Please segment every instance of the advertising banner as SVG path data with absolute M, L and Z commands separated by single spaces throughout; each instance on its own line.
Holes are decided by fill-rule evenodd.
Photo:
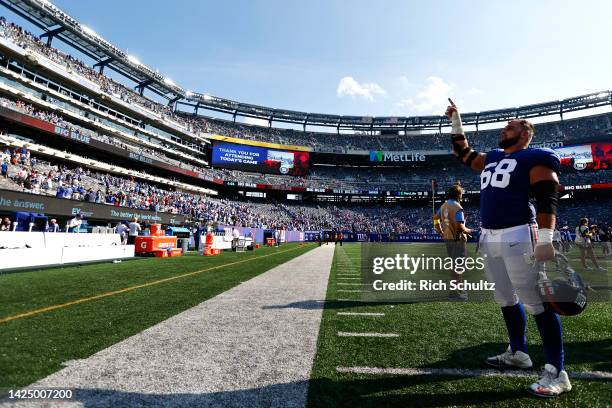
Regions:
M 33 194 L 14 191 L 0 190 L 0 211 L 7 212 L 26 211 L 31 212 L 42 213 L 47 215 L 66 216 L 70 217 L 80 213 L 86 218 L 113 221 L 129 220 L 137 216 L 142 223 L 159 223 L 173 225 L 184 223 L 187 219 L 184 216 L 166 213 L 142 210 L 116 206 L 80 201 Z
M 571 167 L 578 171 L 587 170 L 598 170 L 611 168 L 612 164 L 612 142 L 599 142 L 589 144 L 570 146 L 554 149 L 559 155 L 563 166 Z
M 426 158 L 425 154 L 421 152 L 403 151 L 370 151 L 369 157 L 370 162 L 378 164 L 380 163 L 391 164 L 396 164 L 418 162 L 425 162 Z
M 277 174 L 293 175 L 297 176 L 309 173 L 309 153 L 301 151 L 293 151 L 270 149 L 265 147 L 245 145 L 221 142 L 213 142 L 212 161 L 213 166 L 248 171 Z

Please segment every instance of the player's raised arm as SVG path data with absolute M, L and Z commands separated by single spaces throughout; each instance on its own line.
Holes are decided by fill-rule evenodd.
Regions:
M 470 148 L 462 127 L 461 118 L 456 105 L 449 97 L 448 100 L 450 104 L 447 108 L 445 114 L 451 122 L 451 140 L 453 148 L 453 154 L 466 165 L 476 171 L 480 172 L 484 169 L 486 154 L 477 152 Z

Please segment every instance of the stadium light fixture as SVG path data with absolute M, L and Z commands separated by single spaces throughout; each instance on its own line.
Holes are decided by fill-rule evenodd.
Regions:
M 176 86 L 176 84 L 169 78 L 165 78 L 164 77 L 163 82 L 166 84 L 170 86 Z
M 207 94 L 204 94 L 203 97 L 204 100 L 209 101 L 213 99 L 214 98 Z
M 141 63 L 135 56 L 129 55 L 127 56 L 127 60 L 136 65 L 141 65 Z
M 195 94 L 191 91 L 187 91 L 186 94 L 187 97 L 191 97 Z

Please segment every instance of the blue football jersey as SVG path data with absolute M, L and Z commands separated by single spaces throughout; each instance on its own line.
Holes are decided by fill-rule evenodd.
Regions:
M 508 154 L 501 149 L 496 149 L 486 154 L 485 166 L 481 174 L 481 187 L 480 206 L 482 226 L 489 229 L 501 229 L 535 222 L 535 209 L 529 201 L 530 191 L 530 182 L 529 173 L 532 168 L 539 165 L 547 166 L 558 173 L 560 165 L 560 158 L 553 150 L 545 148 L 529 148 Z

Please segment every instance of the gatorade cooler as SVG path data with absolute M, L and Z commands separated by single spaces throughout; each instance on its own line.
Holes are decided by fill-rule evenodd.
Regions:
M 162 232 L 161 224 L 151 224 L 150 230 L 151 236 L 158 236 L 165 235 L 163 231 Z
M 214 235 L 211 233 L 207 233 L 205 236 L 205 240 L 204 247 L 202 255 L 205 256 L 210 256 L 215 255 L 212 246 L 214 239 Z

